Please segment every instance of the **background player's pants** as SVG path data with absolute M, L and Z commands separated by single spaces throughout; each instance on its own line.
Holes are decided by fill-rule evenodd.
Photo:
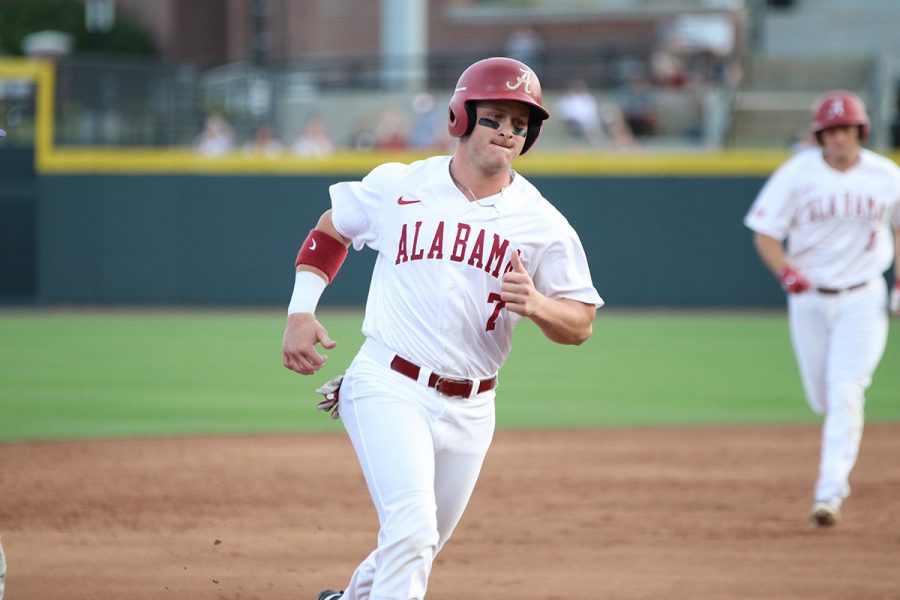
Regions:
M 463 513 L 473 490 L 493 435 L 495 419 L 493 390 L 470 398 L 448 398 L 388 368 L 393 354 L 374 342 L 367 341 L 346 374 L 340 390 L 340 415 L 357 455 L 379 519 L 378 546 L 356 570 L 344 593 L 343 600 L 410 600 L 424 597 L 433 560 L 453 531 Z
M 849 475 L 856 462 L 863 430 L 865 393 L 885 349 L 888 327 L 886 284 L 883 278 L 879 277 L 862 288 L 834 295 L 811 292 L 790 295 L 788 301 L 791 336 L 808 403 L 817 414 L 824 415 L 819 475 L 815 488 L 815 499 L 844 499 L 850 494 Z

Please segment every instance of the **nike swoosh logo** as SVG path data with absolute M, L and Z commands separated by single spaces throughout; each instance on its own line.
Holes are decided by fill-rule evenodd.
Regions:
M 397 203 L 400 205 L 406 205 L 413 204 L 421 202 L 421 200 L 405 200 L 401 195 L 398 199 Z
M 312 251 L 316 249 L 317 243 L 315 239 L 311 240 L 311 245 L 309 249 Z

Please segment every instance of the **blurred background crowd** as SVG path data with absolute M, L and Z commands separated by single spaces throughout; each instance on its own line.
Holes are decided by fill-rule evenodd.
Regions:
M 228 155 L 325 157 L 340 151 L 442 150 L 451 144 L 446 132 L 446 105 L 459 72 L 476 59 L 503 54 L 530 64 L 543 84 L 545 102 L 552 114 L 535 152 L 637 151 L 745 148 L 790 148 L 803 143 L 811 104 L 823 90 L 842 87 L 864 97 L 873 120 L 872 145 L 879 149 L 900 148 L 900 14 L 895 0 L 870 0 L 854 3 L 831 0 L 336 0 L 1 0 L 0 5 L 0 62 L 27 55 L 56 62 L 55 144 L 72 146 L 191 147 L 206 156 Z M 10 134 L 4 144 L 33 143 L 34 83 L 3 76 L 0 68 L 0 126 Z

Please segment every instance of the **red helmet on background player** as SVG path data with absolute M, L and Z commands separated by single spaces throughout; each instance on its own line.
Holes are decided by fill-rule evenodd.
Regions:
M 508 100 L 522 102 L 530 107 L 530 116 L 524 145 L 521 154 L 525 153 L 533 144 L 539 135 L 543 121 L 551 115 L 541 104 L 541 87 L 538 78 L 527 65 L 511 58 L 495 57 L 478 61 L 466 69 L 460 77 L 449 103 L 448 131 L 452 137 L 461 137 L 470 134 L 476 123 L 474 102 L 485 100 Z
M 865 105 L 859 96 L 851 92 L 843 90 L 834 90 L 826 93 L 814 104 L 813 131 L 818 139 L 821 131 L 833 127 L 845 125 L 857 125 L 860 129 L 860 140 L 867 139 L 870 128 L 870 120 L 867 114 Z

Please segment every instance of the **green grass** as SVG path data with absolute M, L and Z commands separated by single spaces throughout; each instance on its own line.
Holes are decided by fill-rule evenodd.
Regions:
M 0 311 L 0 440 L 35 440 L 110 437 L 318 431 L 337 431 L 341 426 L 314 410 L 314 388 L 347 366 L 362 340 L 360 312 L 324 313 L 321 318 L 338 344 L 321 374 L 306 379 L 281 367 L 280 343 L 284 320 L 282 312 L 78 312 Z M 789 423 L 817 421 L 804 402 L 788 337 L 785 315 L 778 313 L 620 313 L 601 310 L 592 339 L 579 348 L 553 345 L 528 321 L 518 327 L 511 357 L 503 371 L 498 396 L 499 427 L 563 427 L 746 423 Z M 900 361 L 900 342 L 894 334 L 867 397 L 868 420 L 900 420 L 900 370 L 889 367 Z

